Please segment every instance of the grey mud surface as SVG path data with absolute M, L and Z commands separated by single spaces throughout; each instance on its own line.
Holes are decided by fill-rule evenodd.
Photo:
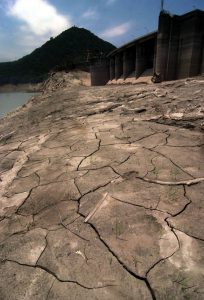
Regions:
M 84 299 L 179 300 L 186 299 L 199 300 L 204 299 L 204 164 L 203 109 L 204 78 L 192 79 L 155 85 L 119 86 L 111 86 L 95 88 L 81 87 L 70 87 L 48 92 L 36 97 L 16 112 L 0 121 L 0 296 L 0 300 L 51 300 Z

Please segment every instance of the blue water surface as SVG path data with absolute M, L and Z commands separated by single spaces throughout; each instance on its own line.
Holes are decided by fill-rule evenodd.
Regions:
M 23 105 L 24 104 L 33 96 L 38 94 L 39 93 L 35 93 L 17 92 L 12 92 L 8 93 L 0 93 L 0 118 L 4 117 L 6 114 L 6 113 L 10 112 L 14 110 L 18 107 Z

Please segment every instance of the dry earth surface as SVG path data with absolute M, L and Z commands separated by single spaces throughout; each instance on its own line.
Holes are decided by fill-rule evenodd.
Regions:
M 49 88 L 41 95 L 34 98 L 17 111 L 0 120 L 0 296 L 0 300 L 37 300 L 98 299 L 102 300 L 123 299 L 145 300 L 154 299 L 161 300 L 204 299 L 204 217 L 204 152 L 203 123 L 204 109 L 203 105 L 204 77 L 159 84 L 97 87 L 70 86 L 62 85 L 58 88 Z

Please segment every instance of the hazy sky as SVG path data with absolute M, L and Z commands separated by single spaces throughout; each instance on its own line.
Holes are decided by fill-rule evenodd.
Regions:
M 66 29 L 74 25 L 86 28 L 102 38 L 109 41 L 117 46 L 119 46 L 139 36 L 157 29 L 158 18 L 161 0 L 0 0 L 0 61 L 14 60 L 30 52 L 41 45 L 52 36 L 54 37 Z M 204 10 L 204 0 L 164 0 L 165 4 L 165 9 L 175 14 L 182 14 L 196 8 Z

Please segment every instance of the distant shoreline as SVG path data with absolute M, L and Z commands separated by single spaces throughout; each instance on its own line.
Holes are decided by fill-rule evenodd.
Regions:
M 43 84 L 41 83 L 36 84 L 32 84 L 28 83 L 29 84 L 21 84 L 15 85 L 11 84 L 1 85 L 0 88 L 0 93 L 19 92 L 41 92 Z

